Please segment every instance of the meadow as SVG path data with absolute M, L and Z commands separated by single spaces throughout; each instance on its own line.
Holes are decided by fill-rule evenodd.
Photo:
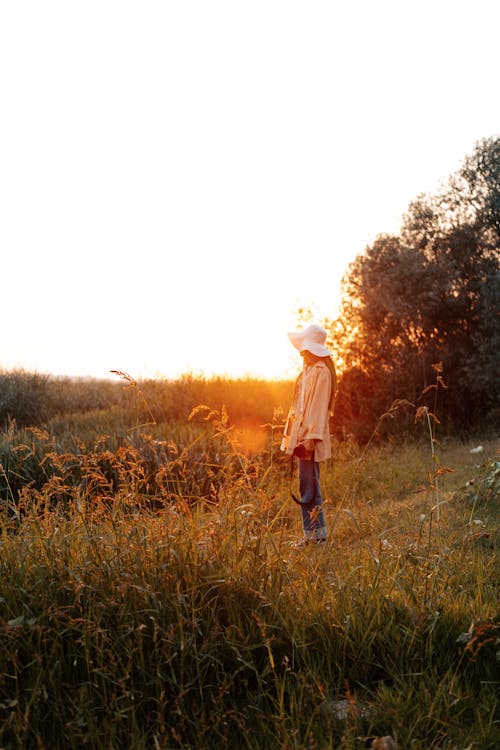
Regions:
M 292 392 L 290 383 L 228 382 L 137 383 L 122 373 L 118 384 L 39 383 L 38 397 L 29 403 L 27 377 L 21 374 L 12 387 L 18 408 L 24 398 L 26 418 L 6 411 L 0 442 L 0 748 L 132 748 L 136 749 L 233 748 L 296 750 L 342 748 L 492 750 L 500 745 L 497 696 L 499 655 L 497 529 L 500 488 L 500 464 L 496 439 L 464 442 L 417 424 L 412 434 L 385 434 L 359 446 L 348 436 L 334 443 L 334 460 L 321 468 L 329 537 L 327 544 L 298 548 L 292 543 L 301 537 L 299 511 L 289 496 L 298 479 L 279 449 L 283 413 Z

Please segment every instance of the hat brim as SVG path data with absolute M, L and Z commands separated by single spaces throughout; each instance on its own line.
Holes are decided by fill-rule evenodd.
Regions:
M 291 332 L 287 334 L 292 344 L 299 352 L 308 351 L 314 355 L 320 357 L 326 357 L 331 356 L 330 351 L 324 346 L 316 342 L 310 341 L 305 334 L 305 332 Z

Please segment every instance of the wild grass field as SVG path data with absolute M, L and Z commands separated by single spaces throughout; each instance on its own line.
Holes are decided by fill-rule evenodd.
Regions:
M 289 496 L 298 479 L 279 450 L 281 415 L 290 393 L 286 385 L 262 391 L 218 384 L 217 400 L 198 384 L 190 383 L 168 395 L 159 389 L 152 394 L 131 386 L 108 407 L 89 401 L 78 409 L 46 409 L 46 421 L 20 426 L 11 417 L 0 434 L 0 748 L 134 748 L 141 749 L 234 748 L 295 750 L 340 748 L 492 750 L 500 745 L 497 696 L 499 655 L 497 529 L 500 487 L 498 444 L 494 439 L 470 442 L 437 435 L 431 445 L 424 428 L 410 438 L 399 435 L 360 446 L 349 439 L 335 442 L 335 459 L 321 468 L 329 539 L 324 546 L 293 547 L 301 534 L 299 512 Z M 267 413 L 245 406 L 266 401 Z

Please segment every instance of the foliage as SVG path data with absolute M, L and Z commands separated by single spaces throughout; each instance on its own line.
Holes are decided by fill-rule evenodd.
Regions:
M 165 500 L 165 487 L 173 487 L 175 495 L 187 499 L 217 499 L 222 495 L 226 474 L 244 473 L 249 455 L 260 454 L 262 462 L 269 460 L 281 437 L 281 420 L 293 386 L 287 382 L 269 382 L 247 379 L 238 381 L 222 380 L 136 381 L 127 375 L 123 383 L 42 379 L 44 392 L 35 391 L 32 384 L 38 382 L 30 373 L 6 373 L 5 380 L 16 394 L 6 428 L 0 432 L 0 493 L 6 493 L 16 506 L 18 496 L 26 488 L 52 498 L 75 498 L 69 488 L 79 487 L 89 497 L 105 501 L 134 476 L 133 491 L 148 500 L 160 496 Z M 110 395 L 109 404 L 103 409 L 105 395 Z M 42 417 L 52 414 L 43 425 Z
M 407 399 L 414 404 L 432 379 L 432 364 L 442 361 L 449 390 L 443 403 L 443 418 L 449 428 L 463 431 L 497 424 L 500 411 L 498 396 L 498 373 L 500 369 L 500 328 L 498 314 L 500 299 L 500 273 L 498 265 L 500 245 L 499 225 L 500 207 L 500 137 L 479 142 L 474 152 L 437 196 L 421 196 L 409 206 L 399 236 L 380 235 L 351 265 L 343 281 L 343 307 L 339 319 L 330 325 L 344 369 L 337 405 L 337 424 L 359 436 L 371 431 L 376 417 L 395 399 Z
M 110 380 L 58 378 L 48 375 L 17 370 L 13 371 L 0 371 L 0 427 L 6 427 L 12 420 L 20 427 L 68 422 L 68 415 L 74 415 L 77 420 L 84 414 L 89 414 L 88 424 L 99 422 L 103 413 L 105 421 L 110 408 L 120 411 L 131 427 L 147 422 L 154 423 L 185 421 L 196 405 L 205 404 L 218 411 L 224 406 L 232 424 L 264 424 L 272 421 L 275 409 L 285 410 L 291 397 L 292 385 L 289 381 L 267 381 L 253 378 L 235 379 L 216 378 L 210 379 L 197 378 L 187 375 L 176 381 L 163 379 L 137 380 L 126 373 L 113 371 L 120 379 Z
M 111 381 L 62 378 L 56 378 L 46 374 L 21 370 L 0 371 L 0 427 L 6 427 L 12 420 L 20 426 L 40 425 L 55 417 L 72 413 L 80 413 L 109 408 L 111 405 L 123 402 L 123 395 L 120 388 Z
M 227 412 L 200 405 L 186 421 L 143 425 L 121 408 L 58 418 L 42 428 L 17 429 L 13 423 L 1 434 L 0 503 L 0 746 L 11 748 L 206 748 L 237 747 L 278 749 L 390 747 L 441 748 L 496 747 L 495 640 L 497 636 L 497 537 L 498 493 L 491 492 L 498 468 L 491 460 L 495 444 L 483 443 L 482 464 L 457 441 L 439 447 L 445 462 L 458 468 L 436 487 L 437 466 L 426 446 L 401 442 L 359 447 L 352 439 L 335 444 L 336 461 L 321 472 L 331 541 L 319 547 L 297 548 L 290 545 L 299 532 L 299 517 L 290 499 L 289 465 L 279 457 L 272 424 L 266 428 L 267 444 L 259 450 L 231 425 Z M 434 521 L 437 492 L 441 509 L 439 536 Z

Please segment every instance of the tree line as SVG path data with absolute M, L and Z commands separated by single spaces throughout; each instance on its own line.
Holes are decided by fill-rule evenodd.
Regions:
M 342 281 L 342 302 L 339 317 L 327 322 L 343 373 L 336 402 L 335 429 L 362 439 L 368 436 L 383 414 L 395 403 L 401 407 L 390 412 L 402 425 L 420 405 L 436 408 L 435 397 L 439 395 L 439 417 L 448 430 L 465 435 L 478 429 L 493 428 L 499 424 L 500 327 L 499 323 L 500 281 L 499 261 L 500 241 L 500 136 L 478 141 L 457 172 L 451 175 L 436 195 L 421 194 L 408 206 L 398 235 L 381 234 L 350 265 Z

